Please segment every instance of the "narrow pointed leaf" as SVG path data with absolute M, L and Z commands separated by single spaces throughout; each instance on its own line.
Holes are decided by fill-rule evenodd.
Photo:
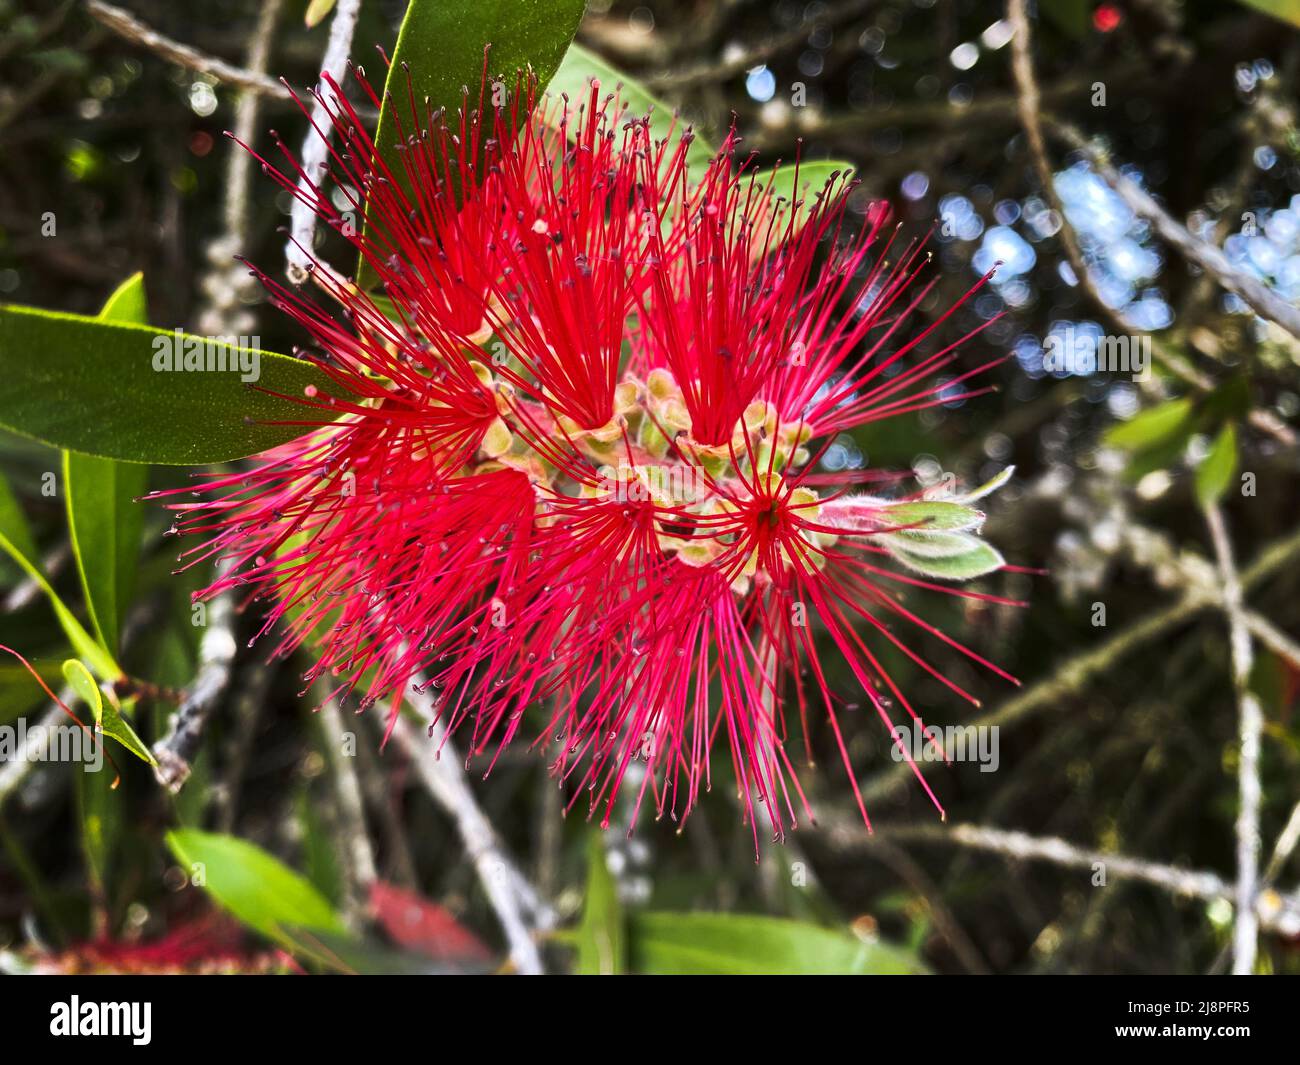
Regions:
M 671 975 L 710 974 L 759 975 L 850 974 L 904 974 L 925 972 L 917 958 L 899 948 L 861 940 L 851 934 L 791 920 L 761 916 L 730 914 L 647 912 L 633 914 L 630 920 L 630 957 L 633 970 L 640 973 Z
M 100 731 L 106 736 L 110 736 L 142 760 L 151 765 L 157 764 L 152 754 L 114 704 L 105 701 L 102 693 L 90 672 L 82 662 L 76 659 L 69 659 L 63 663 L 63 673 L 66 681 L 73 690 L 90 708 Z
M 890 550 L 891 555 L 912 570 L 928 577 L 949 580 L 970 580 L 1000 569 L 1005 563 L 1001 555 L 987 543 L 972 538 L 974 546 L 967 552 L 935 557 L 916 551 L 910 543 L 902 545 L 897 537 L 887 537 L 885 546 Z
M 1209 451 L 1196 469 L 1195 480 L 1197 498 L 1203 507 L 1217 503 L 1226 492 L 1237 466 L 1238 459 L 1235 427 L 1230 422 L 1217 435 Z
M 291 942 L 290 930 L 306 929 L 319 932 L 340 934 L 344 933 L 343 922 L 326 899 L 309 881 L 257 846 L 232 836 L 191 829 L 171 831 L 167 836 L 168 845 L 193 882 L 197 879 L 215 901 L 246 925 L 271 939 L 287 943 Z
M 339 392 L 327 375 L 308 362 L 264 351 L 256 352 L 260 377 L 255 383 L 244 383 L 238 370 L 155 371 L 153 361 L 165 337 L 175 346 L 178 333 L 25 307 L 0 306 L 0 426 L 56 446 L 131 462 L 185 465 L 226 461 L 262 451 L 303 434 L 310 428 L 298 423 L 323 421 L 321 411 L 296 401 L 310 384 L 324 397 Z M 210 351 L 229 360 L 237 351 L 228 345 L 210 342 Z M 180 343 L 204 340 L 179 333 Z
M 1188 429 L 1188 421 L 1192 411 L 1191 400 L 1179 399 L 1165 402 L 1141 412 L 1128 421 L 1113 427 L 1104 434 L 1103 441 L 1107 446 L 1136 451 L 1161 443 Z
M 135 582 L 144 510 L 134 500 L 147 491 L 148 467 L 64 450 L 64 487 L 70 534 L 90 618 L 101 644 L 114 654 L 120 647 L 120 625 Z M 147 309 L 143 275 L 136 273 L 114 292 L 100 313 L 100 320 L 147 325 Z
M 617 896 L 617 886 L 608 868 L 602 833 L 591 830 L 588 834 L 588 871 L 582 920 L 577 933 L 578 954 L 576 972 L 583 975 L 617 975 L 626 971 L 626 954 L 627 946 L 623 912 Z
M 6 480 L 0 475 L 0 549 L 9 555 L 24 573 L 33 580 L 49 600 L 59 622 L 75 653 L 90 664 L 95 673 L 105 680 L 113 680 L 122 674 L 110 653 L 99 644 L 85 629 L 54 590 L 37 562 L 37 549 L 26 521 Z

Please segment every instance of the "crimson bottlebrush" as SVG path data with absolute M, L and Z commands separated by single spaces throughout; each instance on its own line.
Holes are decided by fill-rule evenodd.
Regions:
M 977 536 L 983 515 L 971 505 L 1003 480 L 962 496 L 950 488 L 888 498 L 859 491 L 881 475 L 825 472 L 819 462 L 836 435 L 881 419 L 979 394 L 970 381 L 988 365 L 953 371 L 959 342 L 934 344 L 952 310 L 914 334 L 909 323 L 931 285 L 918 282 L 929 260 L 920 242 L 900 246 L 880 204 L 855 219 L 844 174 L 790 204 L 730 137 L 702 173 L 688 164 L 689 130 L 663 138 L 593 82 L 585 99 L 536 99 L 528 84 L 496 107 L 482 93 L 453 116 L 380 98 L 358 77 L 373 106 L 387 108 L 401 150 L 382 156 L 333 81 L 321 97 L 334 123 L 328 173 L 304 174 L 295 162 L 265 168 L 353 244 L 378 286 L 371 295 L 313 258 L 313 279 L 342 315 L 261 275 L 274 301 L 309 330 L 333 389 L 300 397 L 304 435 L 236 473 L 209 475 L 200 500 L 177 503 L 179 531 L 206 537 L 183 558 L 220 560 L 224 568 L 204 596 L 232 589 L 269 604 L 263 628 L 283 654 L 310 645 L 316 658 L 306 678 L 361 703 L 422 697 L 469 740 L 470 755 L 492 757 L 520 731 L 527 708 L 544 707 L 553 768 L 606 824 L 629 767 L 641 762 L 635 804 L 681 820 L 709 786 L 714 751 L 730 753 L 742 806 L 757 833 L 756 800 L 778 836 L 807 809 L 787 746 L 792 705 L 807 743 L 810 716 L 824 713 L 853 780 L 842 724 L 864 704 L 890 728 L 894 706 L 918 719 L 881 657 L 896 650 L 963 698 L 974 699 L 908 647 L 906 629 L 984 661 L 911 611 L 902 592 L 921 588 L 1001 602 L 948 584 L 1000 568 L 1002 558 Z M 835 648 L 862 694 L 848 702 L 827 677 L 818 646 Z

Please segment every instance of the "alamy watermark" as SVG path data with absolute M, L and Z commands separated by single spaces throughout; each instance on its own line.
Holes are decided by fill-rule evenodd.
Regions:
M 0 762 L 81 763 L 86 772 L 100 772 L 104 763 L 104 750 L 102 738 L 86 727 L 72 724 L 28 725 L 25 718 L 18 718 L 15 724 L 0 726 Z
M 1052 332 L 1044 340 L 1043 367 L 1047 372 L 1084 375 L 1096 372 L 1116 372 L 1130 374 L 1133 381 L 1145 380 L 1151 361 L 1151 337 L 1147 334 L 1126 336 L 1098 335 L 1092 331 L 1069 326 Z
M 260 336 L 202 336 L 187 334 L 177 327 L 173 332 L 156 336 L 153 342 L 152 367 L 157 372 L 238 372 L 241 381 L 248 383 L 257 381 L 260 377 Z
M 914 762 L 927 762 L 942 761 L 979 763 L 981 773 L 998 771 L 1000 763 L 999 726 L 952 725 L 941 727 L 926 725 L 918 718 L 914 723 L 894 726 L 890 731 L 895 743 L 890 753 L 895 761 L 904 762 L 909 755 Z

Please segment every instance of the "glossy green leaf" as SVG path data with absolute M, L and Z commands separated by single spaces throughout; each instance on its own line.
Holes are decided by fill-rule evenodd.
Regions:
M 1208 452 L 1195 471 L 1195 482 L 1197 498 L 1203 507 L 1218 503 L 1227 490 L 1237 468 L 1238 456 L 1235 427 L 1229 422 L 1217 435 Z
M 935 556 L 916 549 L 915 543 L 902 541 L 900 536 L 881 537 L 892 556 L 910 569 L 927 577 L 948 580 L 970 580 L 1000 569 L 1005 563 L 1001 555 L 990 545 L 973 537 L 968 537 L 968 550 Z
M 135 583 L 144 511 L 135 500 L 147 490 L 148 467 L 64 450 L 64 488 L 71 538 L 87 608 L 95 631 L 103 647 L 114 653 L 120 649 L 120 624 Z M 142 275 L 137 272 L 113 293 L 98 317 L 102 320 L 147 325 L 146 295 Z
M 271 423 L 314 421 L 320 414 L 296 401 L 310 384 L 323 396 L 337 394 L 337 388 L 323 372 L 308 362 L 269 352 L 257 352 L 260 375 L 254 385 L 241 381 L 239 370 L 155 371 L 154 360 L 161 338 L 177 339 L 177 333 L 81 316 L 14 306 L 0 306 L 0 426 L 63 448 L 130 462 L 184 465 L 226 461 L 261 451 L 304 434 L 305 425 Z M 211 350 L 227 358 L 234 352 L 229 346 L 212 343 Z M 180 343 L 203 339 L 180 334 Z
M 397 40 L 385 88 L 401 108 L 410 95 L 433 111 L 445 108 L 448 115 L 458 114 L 466 88 L 475 102 L 482 83 L 485 45 L 491 45 L 488 67 L 489 78 L 502 77 L 509 85 L 520 71 L 531 68 L 540 87 L 547 84 L 558 67 L 584 13 L 586 0 L 410 0 Z M 380 117 L 375 143 L 388 170 L 403 184 L 408 183 L 392 116 L 386 107 Z M 369 288 L 377 280 L 363 262 L 358 269 L 359 285 Z
M 77 659 L 69 659 L 63 663 L 62 670 L 66 681 L 80 699 L 88 705 L 101 732 L 117 741 L 142 760 L 152 765 L 157 765 L 156 759 L 112 702 L 106 702 L 98 685 L 85 665 Z
M 672 975 L 713 974 L 733 975 L 878 974 L 911 974 L 925 971 L 918 959 L 899 948 L 861 940 L 851 934 L 791 920 L 760 916 L 728 914 L 647 912 L 633 914 L 629 921 L 631 965 L 634 971 L 647 974 Z
M 1128 421 L 1110 428 L 1103 436 L 1103 441 L 1107 446 L 1130 450 L 1140 450 L 1168 440 L 1181 431 L 1187 429 L 1189 418 L 1192 412 L 1192 402 L 1184 398 L 1166 402 L 1141 412 Z
M 112 655 L 89 634 L 54 590 L 36 560 L 37 550 L 25 519 L 6 480 L 0 475 L 0 546 L 37 585 L 49 600 L 59 622 L 75 653 L 87 662 L 102 680 L 114 680 L 122 673 Z
M 629 116 L 649 115 L 652 134 L 658 140 L 681 134 L 687 125 L 675 116 L 674 109 L 654 96 L 634 79 L 613 67 L 600 56 L 575 42 L 569 49 L 550 83 L 548 91 L 554 96 L 567 95 L 571 106 L 585 105 L 589 98 L 591 78 L 599 82 L 600 99 L 617 91 L 619 103 Z M 716 149 L 696 132 L 686 154 L 689 177 L 697 181 L 706 171 Z M 556 118 L 561 112 L 557 109 L 551 113 Z
M 627 947 L 624 915 L 617 894 L 617 885 L 609 871 L 602 833 L 594 830 L 588 833 L 588 871 L 582 920 L 577 932 L 576 942 L 578 949 L 576 972 L 583 975 L 617 975 L 625 972 Z
M 120 284 L 109 297 L 98 316 L 101 320 L 114 321 L 144 325 L 148 324 L 147 296 L 142 272 L 136 272 Z
M 167 834 L 168 845 L 193 882 L 199 882 L 216 902 L 247 926 L 270 938 L 286 944 L 293 943 L 289 930 L 305 929 L 325 933 L 343 934 L 343 921 L 322 894 L 304 878 L 258 846 L 233 836 L 181 828 Z

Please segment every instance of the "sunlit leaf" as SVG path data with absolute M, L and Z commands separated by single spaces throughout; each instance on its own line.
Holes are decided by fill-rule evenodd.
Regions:
M 919 960 L 899 948 L 862 940 L 850 933 L 778 918 L 733 914 L 648 912 L 631 914 L 629 922 L 631 968 L 638 973 L 671 975 L 710 974 L 742 975 L 759 974 L 796 975 L 811 974 L 904 974 L 925 972 Z
M 675 115 L 673 108 L 658 99 L 632 77 L 616 69 L 600 56 L 576 42 L 569 49 L 550 83 L 548 91 L 554 96 L 568 95 L 571 108 L 588 102 L 592 78 L 599 82 L 599 99 L 617 92 L 619 104 L 629 116 L 641 117 L 649 113 L 651 133 L 658 141 L 684 132 L 688 125 Z M 688 172 L 692 180 L 698 180 L 706 170 L 715 150 L 699 133 L 693 133 L 693 138 L 686 151 Z M 558 108 L 550 113 L 555 118 L 561 113 Z
M 588 867 L 583 914 L 576 941 L 578 949 L 576 972 L 586 975 L 617 975 L 626 971 L 627 939 L 623 911 L 618 899 L 616 882 L 609 872 L 602 833 L 591 830 L 588 834 Z
M 1195 483 L 1197 497 L 1202 506 L 1209 506 L 1218 502 L 1226 492 L 1236 470 L 1238 459 L 1236 429 L 1230 422 L 1218 433 L 1206 455 L 1195 471 Z
M 311 883 L 255 844 L 231 836 L 192 829 L 180 829 L 168 833 L 167 842 L 177 860 L 192 880 L 200 883 L 216 902 L 247 926 L 274 940 L 286 942 L 288 928 L 340 934 L 344 931 L 342 920 L 322 894 Z
M 64 487 L 70 534 L 87 608 L 95 631 L 103 647 L 115 654 L 120 648 L 119 628 L 136 580 L 144 509 L 134 501 L 147 490 L 148 466 L 67 451 L 63 451 Z M 99 315 L 102 320 L 147 325 L 146 295 L 142 275 L 137 273 L 121 285 L 110 298 Z
M 934 556 L 918 550 L 912 542 L 904 542 L 896 535 L 881 538 L 891 555 L 910 569 L 928 577 L 949 580 L 970 580 L 1000 569 L 1005 563 L 1001 555 L 990 545 L 973 537 L 968 537 L 968 550 Z
M 323 420 L 321 412 L 300 402 L 307 386 L 314 386 L 322 397 L 338 393 L 328 376 L 308 362 L 269 352 L 257 351 L 258 381 L 243 382 L 239 370 L 155 371 L 156 342 L 189 343 L 188 335 L 68 314 L 3 305 L 0 316 L 0 426 L 62 448 L 133 462 L 185 465 L 226 461 L 258 452 L 302 435 L 308 428 L 299 423 Z M 238 364 L 238 349 L 203 338 L 212 352 Z
M 98 685 L 85 665 L 77 659 L 69 659 L 62 664 L 64 678 L 79 698 L 89 706 L 100 731 L 120 743 L 139 758 L 151 765 L 157 765 L 155 758 L 130 725 L 111 701 L 106 701 Z
M 1107 446 L 1130 450 L 1138 450 L 1149 447 L 1170 439 L 1187 427 L 1193 404 L 1189 399 L 1184 398 L 1166 402 L 1141 412 L 1128 421 L 1110 428 L 1103 436 L 1103 441 Z

